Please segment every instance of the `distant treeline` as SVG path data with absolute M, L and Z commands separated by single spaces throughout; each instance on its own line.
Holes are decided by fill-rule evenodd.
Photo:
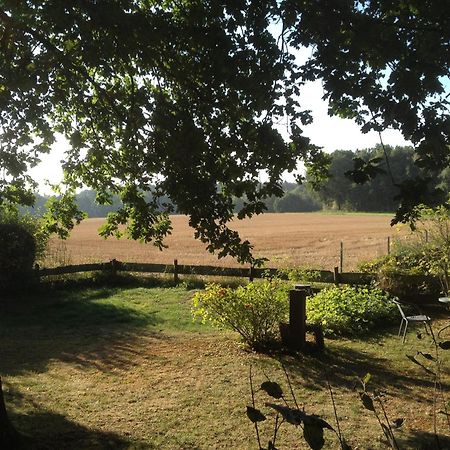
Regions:
M 268 198 L 265 203 L 268 212 L 308 212 L 324 210 L 338 210 L 370 212 L 394 212 L 399 205 L 395 198 L 398 193 L 397 185 L 402 183 L 405 179 L 421 175 L 420 170 L 413 162 L 413 147 L 397 147 L 385 146 L 384 150 L 380 145 L 374 148 L 354 151 L 348 150 L 336 150 L 331 155 L 331 163 L 329 168 L 330 178 L 322 183 L 318 190 L 313 189 L 311 183 L 311 175 L 306 169 L 306 182 L 302 184 L 284 182 L 283 186 L 284 194 L 281 198 L 274 197 Z M 86 212 L 89 217 L 104 217 L 110 212 L 118 210 L 122 204 L 117 196 L 112 196 L 112 203 L 108 205 L 101 205 L 96 202 L 96 192 L 91 190 L 85 190 L 76 195 L 77 204 L 82 211 Z M 381 158 L 380 167 L 384 172 L 364 184 L 356 184 L 344 174 L 354 168 L 354 158 L 360 158 L 366 162 L 375 158 Z M 436 185 L 446 192 L 450 192 L 450 167 L 444 168 L 439 177 L 435 181 Z M 45 210 L 45 204 L 49 197 L 37 195 L 35 207 L 30 212 L 40 214 Z M 235 198 L 235 205 L 236 212 L 241 209 L 245 199 Z M 160 203 L 170 203 L 170 199 L 164 197 Z M 148 201 L 151 197 L 151 193 L 147 193 Z

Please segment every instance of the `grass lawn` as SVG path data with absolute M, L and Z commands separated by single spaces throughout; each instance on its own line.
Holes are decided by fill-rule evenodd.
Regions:
M 333 389 L 342 432 L 353 448 L 366 449 L 384 448 L 381 431 L 373 414 L 363 408 L 358 395 L 358 379 L 368 372 L 372 374 L 371 385 L 384 393 L 384 405 L 390 419 L 405 418 L 404 425 L 396 432 L 401 448 L 428 448 L 412 443 L 419 437 L 433 441 L 433 381 L 429 374 L 406 358 L 405 354 L 416 355 L 417 351 L 432 352 L 428 335 L 418 341 L 412 328 L 409 332 L 406 344 L 402 345 L 394 329 L 380 331 L 364 340 L 326 340 L 326 351 L 320 355 L 263 355 L 244 350 L 234 333 L 217 331 L 191 321 L 190 302 L 193 292 L 184 288 L 141 287 L 130 285 L 117 288 L 73 286 L 69 289 L 50 289 L 0 303 L 0 368 L 8 411 L 17 429 L 30 437 L 30 448 L 61 449 L 118 449 L 122 448 L 201 449 L 257 449 L 254 428 L 245 415 L 246 405 L 251 404 L 248 376 L 250 365 L 257 385 L 269 378 L 280 382 L 288 392 L 282 369 L 283 363 L 290 374 L 298 402 L 307 412 L 320 415 L 335 427 L 334 415 L 326 382 L 328 377 Z M 279 449 L 307 449 L 300 429 L 287 425 L 282 427 L 277 442 Z M 259 391 L 256 395 L 257 405 L 271 418 L 260 426 L 266 445 L 272 429 L 274 416 L 264 404 L 268 399 Z M 449 353 L 442 352 L 443 388 L 448 400 L 450 382 Z M 450 434 L 444 414 L 436 414 L 437 427 L 441 435 Z M 331 432 L 325 431 L 326 449 L 338 448 L 337 440 Z M 442 448 L 450 448 L 449 438 L 441 437 Z M 440 318 L 436 329 L 446 321 Z

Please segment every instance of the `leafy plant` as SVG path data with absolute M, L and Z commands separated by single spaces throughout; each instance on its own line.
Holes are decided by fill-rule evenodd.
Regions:
M 401 296 L 407 291 L 410 295 L 429 294 L 436 296 L 440 294 L 448 295 L 450 291 L 450 202 L 433 209 L 422 205 L 415 208 L 414 213 L 416 217 L 412 238 L 407 241 L 395 240 L 391 254 L 365 264 L 360 268 L 365 272 L 378 273 L 378 279 L 381 287 L 395 295 Z M 404 275 L 431 277 L 427 279 L 418 279 L 416 284 L 413 279 L 407 280 Z
M 381 323 L 385 323 L 395 317 L 395 305 L 389 301 L 389 296 L 379 289 L 370 287 L 333 287 L 324 289 L 314 296 L 309 297 L 307 304 L 307 313 L 308 321 L 321 324 L 326 335 L 352 335 L 364 333 Z
M 35 249 L 36 261 L 44 257 L 48 246 L 49 234 L 45 227 L 44 221 L 40 218 L 27 213 L 25 214 L 21 214 L 16 206 L 9 203 L 3 203 L 0 207 L 0 224 L 18 225 L 34 237 L 35 245 Z
M 33 237 L 25 228 L 18 224 L 0 224 L 0 289 L 15 289 L 24 285 L 25 282 L 31 280 L 33 266 L 35 259 L 35 253 L 36 245 Z
M 223 287 L 215 283 L 207 285 L 204 291 L 194 294 L 192 311 L 195 318 L 200 318 L 203 322 L 210 321 L 216 326 L 234 330 L 238 332 L 246 344 L 255 349 L 262 349 L 273 345 L 279 336 L 279 323 L 287 318 L 288 312 L 288 306 L 287 285 L 278 279 L 264 279 L 258 282 L 252 282 L 244 286 L 240 286 L 235 289 Z
M 286 378 L 289 388 L 290 394 L 284 393 L 283 389 L 277 382 L 271 381 L 266 375 L 267 381 L 261 383 L 259 390 L 255 392 L 251 367 L 250 366 L 249 378 L 251 393 L 252 405 L 247 405 L 247 417 L 254 424 L 259 450 L 265 450 L 266 448 L 262 446 L 262 439 L 258 424 L 268 419 L 266 414 L 256 407 L 255 394 L 261 391 L 265 393 L 270 398 L 271 402 L 265 402 L 265 406 L 276 413 L 272 436 L 268 442 L 267 450 L 276 450 L 276 443 L 279 432 L 283 424 L 290 424 L 297 428 L 300 427 L 303 431 L 303 437 L 310 449 L 317 450 L 322 449 L 325 443 L 324 430 L 329 430 L 336 433 L 342 450 L 351 450 L 351 448 L 342 436 L 340 428 L 331 387 L 330 391 L 336 418 L 337 426 L 337 431 L 324 419 L 314 414 L 310 414 L 306 413 L 304 408 L 300 409 L 287 371 L 284 369 Z
M 278 271 L 280 278 L 286 278 L 292 282 L 312 282 L 317 281 L 320 277 L 320 273 L 318 270 L 308 267 L 300 266 L 295 267 L 280 268 Z

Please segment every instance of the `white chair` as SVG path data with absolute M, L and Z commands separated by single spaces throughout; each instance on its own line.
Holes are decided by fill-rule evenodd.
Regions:
M 399 329 L 398 336 L 400 336 L 403 328 L 403 338 L 402 343 L 405 343 L 407 329 L 409 322 L 419 322 L 424 324 L 426 332 L 428 333 L 426 326 L 431 323 L 431 318 L 423 314 L 407 316 L 403 310 L 402 305 L 398 300 L 393 300 L 397 306 L 401 314 L 402 318 Z

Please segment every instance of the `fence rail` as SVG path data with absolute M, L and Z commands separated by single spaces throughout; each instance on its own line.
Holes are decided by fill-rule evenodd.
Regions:
M 235 268 L 215 266 L 191 265 L 180 265 L 176 259 L 173 264 L 164 264 L 121 262 L 114 259 L 108 262 L 62 266 L 53 268 L 43 268 L 35 267 L 35 273 L 37 278 L 52 276 L 87 272 L 102 271 L 112 273 L 123 272 L 169 274 L 173 275 L 175 282 L 179 280 L 179 275 L 214 276 L 249 278 L 250 281 L 268 276 L 273 276 L 277 275 L 283 278 L 287 279 L 287 275 L 274 268 L 255 268 L 235 267 Z M 337 266 L 334 271 L 318 270 L 311 270 L 314 282 L 323 283 L 365 285 L 378 278 L 376 274 L 351 272 L 339 272 Z M 416 284 L 422 282 L 430 281 L 433 277 L 414 275 L 402 275 L 403 282 L 410 282 Z

